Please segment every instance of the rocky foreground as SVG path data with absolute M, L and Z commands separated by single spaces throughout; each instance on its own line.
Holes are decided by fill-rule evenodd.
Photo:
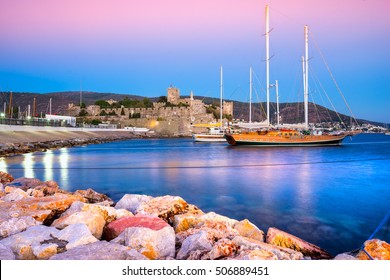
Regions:
M 266 234 L 248 220 L 239 221 L 211 212 L 205 213 L 197 207 L 188 203 L 178 196 L 153 197 L 144 195 L 126 194 L 116 204 L 107 196 L 89 189 L 76 191 L 72 193 L 60 189 L 55 181 L 44 182 L 31 178 L 21 178 L 15 179 L 9 174 L 0 171 L 0 260 L 7 260 L 47 260 L 172 260 L 209 260 L 224 259 L 247 260 L 291 260 L 314 259 L 368 259 L 367 254 L 362 251 L 355 254 L 347 253 L 334 257 L 321 248 L 275 228 L 269 228 Z M 390 244 L 376 239 L 365 242 L 365 248 L 374 259 L 390 259 Z

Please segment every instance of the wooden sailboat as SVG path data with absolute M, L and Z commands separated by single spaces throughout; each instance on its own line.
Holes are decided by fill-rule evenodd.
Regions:
M 193 134 L 192 137 L 195 142 L 226 142 L 226 140 L 224 136 L 225 132 L 223 128 L 223 111 L 222 106 L 223 106 L 222 102 L 223 98 L 223 70 L 221 66 L 220 71 L 220 120 L 219 127 L 216 127 L 213 125 L 208 126 L 208 133 L 201 133 Z
M 263 131 L 251 131 L 237 134 L 229 133 L 224 135 L 230 145 L 244 145 L 267 146 L 321 146 L 340 145 L 344 138 L 350 134 L 340 133 L 336 135 L 324 134 L 322 132 L 312 133 L 307 132 L 309 128 L 308 119 L 308 74 L 309 70 L 308 65 L 308 26 L 304 26 L 305 40 L 305 56 L 303 60 L 304 93 L 305 121 L 304 131 L 301 131 L 293 129 L 271 129 L 269 115 L 269 87 L 270 89 L 269 79 L 269 13 L 268 15 L 269 8 L 267 4 L 266 9 L 266 64 L 267 96 L 267 121 L 268 129 Z

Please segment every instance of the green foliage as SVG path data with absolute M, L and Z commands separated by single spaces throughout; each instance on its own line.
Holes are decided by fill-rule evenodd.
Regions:
M 111 106 L 107 101 L 103 100 L 98 100 L 95 102 L 95 106 L 96 105 L 100 106 L 101 109 L 106 108 L 110 108 Z
M 168 103 L 167 102 L 167 97 L 165 96 L 160 96 L 158 100 L 158 102 Z
M 164 121 L 164 118 L 160 117 L 159 118 L 158 116 L 157 121 Z
M 228 119 L 226 120 L 232 121 L 233 118 L 231 114 L 223 114 L 223 118 Z
M 79 114 L 80 117 L 87 116 L 88 114 L 88 113 L 85 109 L 81 109 L 80 113 Z
M 122 108 L 121 111 L 121 115 L 124 116 L 125 114 L 124 108 Z
M 82 102 L 80 107 L 81 109 L 86 108 L 86 106 L 84 102 Z
M 91 122 L 92 125 L 100 125 L 98 124 L 102 123 L 102 121 L 98 119 L 93 119 Z
M 107 114 L 108 113 L 104 110 L 103 109 L 100 113 L 100 116 L 106 116 Z

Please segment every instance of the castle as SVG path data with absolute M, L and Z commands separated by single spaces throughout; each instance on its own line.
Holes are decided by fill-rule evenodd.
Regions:
M 83 116 L 88 119 L 99 119 L 103 121 L 116 124 L 120 127 L 130 126 L 145 127 L 152 129 L 161 134 L 169 136 L 188 136 L 195 132 L 200 132 L 201 128 L 195 126 L 199 124 L 205 124 L 219 122 L 216 118 L 215 112 L 218 111 L 218 117 L 220 110 L 219 106 L 207 105 L 202 100 L 194 99 L 192 90 L 189 98 L 180 98 L 180 89 L 170 86 L 167 90 L 167 102 L 154 102 L 151 108 L 129 108 L 122 106 L 118 108 L 114 107 L 108 109 L 104 109 L 97 105 L 90 105 L 83 109 L 76 105 L 72 104 L 68 104 L 68 115 L 75 116 L 79 116 L 81 111 L 85 110 Z M 223 101 L 223 114 L 233 116 L 233 102 L 229 102 Z M 118 101 L 113 100 L 105 100 L 110 106 Z M 222 122 L 227 123 L 226 119 Z

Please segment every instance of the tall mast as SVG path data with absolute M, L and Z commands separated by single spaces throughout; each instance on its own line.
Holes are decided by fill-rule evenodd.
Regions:
M 52 112 L 52 98 L 50 98 L 49 101 L 49 113 L 51 116 Z
M 10 93 L 9 109 L 9 117 L 12 118 L 13 113 L 12 110 L 13 112 L 12 107 L 12 90 Z
M 304 28 L 305 40 L 305 45 L 304 72 L 304 101 L 305 121 L 305 129 L 308 129 L 309 127 L 308 112 L 308 71 L 309 73 L 308 64 L 308 27 L 306 24 Z
M 270 111 L 270 97 L 269 90 L 270 86 L 269 81 L 269 7 L 267 4 L 265 9 L 266 17 L 266 34 L 265 32 L 266 40 L 266 88 L 267 108 L 267 125 L 270 125 L 270 117 L 269 119 Z
M 252 117 L 252 108 L 251 110 L 252 102 L 252 82 L 253 84 L 252 79 L 252 67 L 250 67 L 250 91 L 249 106 L 249 123 L 251 123 Z
M 222 102 L 223 96 L 223 69 L 221 65 L 220 70 L 220 126 L 222 130 L 223 109 L 222 106 L 223 106 Z
M 278 85 L 278 80 L 275 81 L 276 93 L 277 109 L 277 126 L 281 125 L 280 124 L 279 117 L 280 119 L 279 114 L 280 116 L 279 105 L 279 100 Z

